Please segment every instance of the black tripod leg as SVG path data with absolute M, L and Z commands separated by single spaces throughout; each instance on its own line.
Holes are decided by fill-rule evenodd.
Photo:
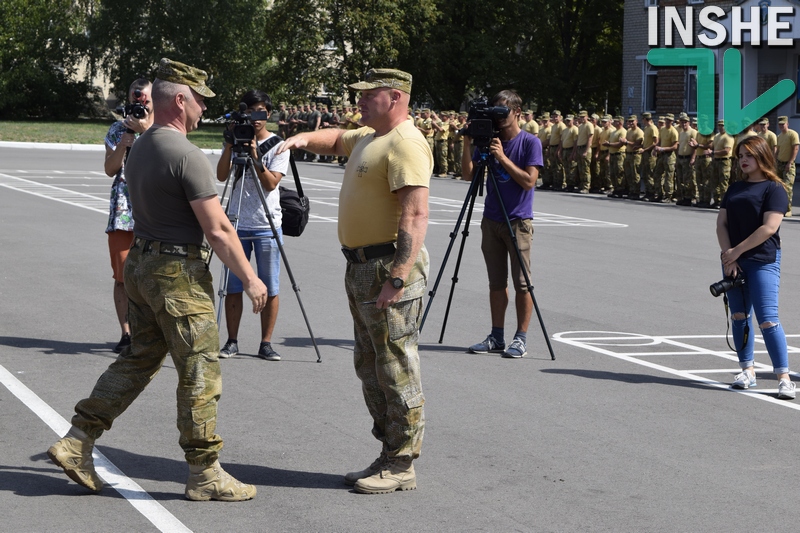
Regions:
M 429 292 L 429 299 L 419 327 L 419 332 L 421 333 L 427 316 L 434 299 L 446 265 L 459 229 L 465 213 L 469 207 L 469 214 L 471 215 L 475 199 L 477 188 L 477 181 L 473 180 L 466 196 L 454 228 L 450 235 L 450 241 L 447 248 L 433 288 Z M 469 218 L 463 234 L 465 239 L 469 232 Z M 459 253 L 459 263 L 461 258 L 461 253 Z M 463 239 L 461 248 L 463 251 Z M 452 299 L 452 290 L 450 296 Z M 449 308 L 449 300 L 448 302 L 448 310 Z M 440 338 L 439 343 L 442 342 Z
M 256 188 L 265 211 L 273 236 L 276 241 L 277 245 L 295 294 L 317 356 L 317 362 L 321 364 L 321 355 L 316 340 L 314 336 L 305 310 L 299 294 L 300 290 L 295 280 L 281 241 L 278 237 L 278 233 L 272 216 L 267 206 L 266 198 L 260 182 L 257 177 L 254 166 L 252 161 L 248 159 L 251 176 L 255 180 Z
M 516 237 L 515 233 L 511 225 L 509 218 L 497 185 L 496 179 L 490 167 L 488 174 L 493 183 L 494 189 L 497 193 L 497 198 L 504 216 L 504 219 L 515 249 L 520 268 L 525 278 L 527 291 L 530 295 L 535 310 L 552 360 L 555 360 L 554 352 L 539 309 L 537 301 L 534 294 L 534 288 L 527 272 L 523 265 L 523 259 Z
M 484 178 L 483 172 L 479 172 L 473 178 L 473 183 L 470 188 L 469 205 L 465 225 L 453 275 L 448 299 L 443 319 L 443 322 L 438 343 L 442 344 L 451 306 L 456 285 L 458 282 L 458 275 L 467 237 L 468 237 L 471 220 L 478 189 Z

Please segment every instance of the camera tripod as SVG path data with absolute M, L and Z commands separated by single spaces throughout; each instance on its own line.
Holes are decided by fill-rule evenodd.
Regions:
M 252 179 L 267 218 L 272 234 L 270 238 L 275 239 L 281 257 L 295 294 L 317 356 L 317 362 L 321 363 L 321 356 L 299 293 L 300 292 L 287 258 L 272 215 L 267 205 L 266 196 L 256 173 L 255 164 L 246 147 L 237 143 L 233 148 L 233 164 L 219 201 L 224 204 L 229 185 L 231 189 L 225 211 L 232 223 L 234 229 L 238 230 L 244 190 L 244 179 Z M 228 286 L 230 271 L 228 267 L 223 263 L 220 287 L 218 292 L 219 300 L 219 307 L 217 311 L 217 318 L 218 328 L 221 327 L 221 317 Z M 234 194 L 239 194 L 239 200 L 236 214 L 232 217 L 229 212 L 231 199 Z M 250 237 L 251 240 L 263 238 L 264 237 Z
M 472 181 L 453 230 L 450 234 L 450 240 L 444 256 L 442 264 L 433 287 L 429 294 L 429 299 L 419 328 L 421 332 L 436 293 L 460 227 L 466 212 L 466 223 L 463 231 L 442 326 L 441 332 L 438 342 L 442 344 L 454 293 L 466 240 L 469 234 L 469 229 L 475 202 L 477 195 L 483 196 L 484 177 L 488 174 L 488 178 L 492 183 L 497 195 L 498 202 L 501 208 L 506 226 L 510 234 L 521 270 L 525 278 L 527 291 L 530 295 L 535 310 L 552 360 L 556 359 L 547 333 L 530 278 L 525 268 L 515 233 L 511 225 L 504 203 L 500 194 L 496 178 L 489 164 L 491 157 L 487 146 L 479 149 L 480 158 L 476 164 Z

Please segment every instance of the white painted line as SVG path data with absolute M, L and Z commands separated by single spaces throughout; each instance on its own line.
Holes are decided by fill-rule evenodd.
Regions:
M 160 531 L 167 533 L 178 532 L 192 532 L 185 525 L 155 500 L 140 486 L 129 478 L 112 463 L 95 447 L 93 454 L 96 469 L 101 478 L 111 486 Z M 26 406 L 43 421 L 60 437 L 67 433 L 71 425 L 51 407 L 0 364 L 0 382 Z
M 640 341 L 649 341 L 648 344 L 654 346 L 664 342 L 675 345 L 688 346 L 681 343 L 671 342 L 669 338 L 661 336 L 649 336 L 633 333 L 593 331 L 570 331 L 553 334 L 554 340 L 576 347 L 581 348 L 673 375 L 689 380 L 772 403 L 780 406 L 800 411 L 800 404 L 765 395 L 772 389 L 763 389 L 747 390 L 733 389 L 729 384 L 724 383 L 695 374 L 691 371 L 678 370 L 648 361 L 612 351 L 600 346 L 627 346 L 624 344 L 604 345 L 600 343 L 587 343 L 582 340 L 589 339 L 603 340 L 612 339 L 619 340 L 626 339 Z M 737 357 L 720 352 L 695 347 L 697 355 L 713 355 L 738 361 Z M 760 368 L 766 365 L 758 364 Z M 575 337 L 567 337 L 575 334 Z M 720 369 L 720 373 L 726 372 Z

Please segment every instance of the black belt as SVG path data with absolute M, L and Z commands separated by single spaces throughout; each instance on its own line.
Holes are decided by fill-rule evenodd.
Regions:
M 624 152 L 617 152 L 615 153 L 610 153 L 609 155 L 612 157 L 617 156 L 624 155 Z
M 710 158 L 712 156 L 710 155 L 704 155 L 706 154 L 697 156 L 698 157 L 706 158 Z
M 789 163 L 794 163 L 794 161 L 786 161 L 786 162 L 778 160 L 778 164 L 779 163 L 783 165 L 785 165 Z
M 343 246 L 341 249 L 344 256 L 349 263 L 367 263 L 369 260 L 394 254 L 396 250 L 395 242 L 367 246 L 358 248 L 348 248 Z
M 581 145 L 577 146 L 578 149 L 582 149 L 586 148 L 587 145 Z
M 720 158 L 715 158 L 715 160 L 720 161 L 726 160 L 730 160 L 732 158 L 730 157 L 724 157 Z
M 148 240 L 136 237 L 134 240 L 132 247 L 141 249 L 142 253 L 152 253 L 176 256 L 181 257 L 187 257 L 193 259 L 200 259 L 207 263 L 209 259 L 211 251 L 205 244 L 200 246 L 192 244 L 177 244 L 165 243 L 158 241 Z
M 689 155 L 677 155 L 678 159 L 689 159 L 693 156 Z

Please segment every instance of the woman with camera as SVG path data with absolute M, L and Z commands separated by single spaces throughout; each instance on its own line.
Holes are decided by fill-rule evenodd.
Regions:
M 733 383 L 734 388 L 747 389 L 756 385 L 756 375 L 754 369 L 754 338 L 749 328 L 751 310 L 755 311 L 764 342 L 772 362 L 774 372 L 779 379 L 778 398 L 795 399 L 795 384 L 789 379 L 788 352 L 785 335 L 778 318 L 778 300 L 780 277 L 781 243 L 779 233 L 780 224 L 788 208 L 788 196 L 784 186 L 776 174 L 773 152 L 762 138 L 754 136 L 740 141 L 737 151 L 738 161 L 744 180 L 731 184 L 723 198 L 717 220 L 717 235 L 721 251 L 721 260 L 725 277 L 733 278 L 744 275 L 745 283 L 728 291 L 732 323 L 732 332 L 742 372 L 737 375 Z

